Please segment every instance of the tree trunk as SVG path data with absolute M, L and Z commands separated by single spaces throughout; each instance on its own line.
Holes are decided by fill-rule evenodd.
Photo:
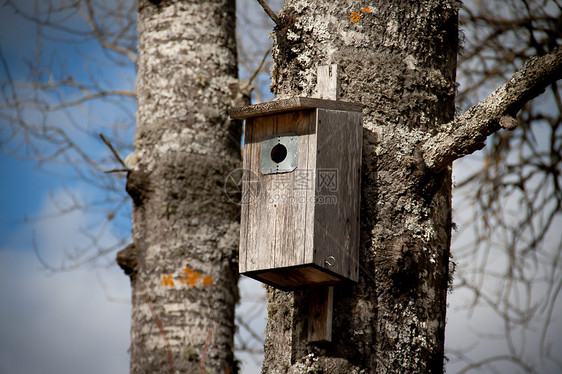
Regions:
M 368 2 L 369 9 L 362 9 L 358 2 L 349 0 L 325 1 L 287 0 L 280 15 L 281 25 L 276 31 L 272 88 L 277 97 L 313 96 L 317 65 L 337 64 L 341 66 L 341 100 L 365 104 L 363 124 L 364 128 L 362 185 L 360 279 L 357 284 L 342 284 L 335 287 L 332 344 L 316 345 L 307 343 L 307 290 L 288 293 L 269 288 L 268 324 L 266 334 L 264 373 L 416 373 L 443 372 L 445 318 L 451 224 L 451 167 L 435 173 L 427 170 L 420 151 L 422 143 L 438 130 L 439 125 L 452 120 L 454 115 L 455 76 L 458 39 L 457 13 L 459 5 L 457 1 L 382 1 Z
M 118 262 L 130 276 L 132 288 L 131 373 L 197 373 L 201 372 L 232 373 L 237 372 L 233 357 L 234 309 L 237 300 L 239 207 L 228 200 L 222 188 L 226 175 L 238 166 L 239 156 L 240 123 L 230 122 L 227 112 L 232 107 L 237 85 L 237 62 L 235 32 L 235 1 L 156 1 L 138 0 L 138 115 L 134 154 L 127 159 L 132 168 L 127 181 L 127 189 L 133 200 L 133 243 L 118 255 Z

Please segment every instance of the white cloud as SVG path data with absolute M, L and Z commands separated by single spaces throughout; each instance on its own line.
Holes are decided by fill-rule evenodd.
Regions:
M 121 373 L 128 372 L 129 361 L 128 350 L 130 342 L 130 304 L 126 302 L 130 297 L 129 280 L 116 265 L 96 270 L 91 267 L 83 267 L 73 271 L 50 274 L 43 268 L 29 245 L 29 227 L 25 227 L 5 239 L 4 248 L 0 248 L 0 348 L 0 373 L 28 374 Z M 35 227 L 41 255 L 51 264 L 58 266 L 65 250 L 72 252 L 74 246 L 82 240 L 78 228 L 87 226 L 92 217 L 82 212 L 75 212 L 68 215 L 41 221 Z M 40 209 L 39 215 L 53 213 L 54 205 L 46 198 Z M 98 279 L 99 274 L 112 297 L 126 300 L 121 303 L 109 301 Z M 60 202 L 64 193 L 59 191 L 54 195 Z M 113 240 L 110 234 L 106 234 L 101 241 Z M 79 191 L 72 191 L 79 198 Z
M 88 205 L 88 200 L 83 197 L 89 195 L 81 188 L 65 188 L 56 191 L 43 199 L 37 217 L 49 217 L 39 221 L 34 225 L 35 241 L 40 257 L 52 268 L 84 266 L 89 267 L 114 264 L 115 254 L 112 249 L 119 241 L 108 228 L 113 223 L 108 221 L 103 211 L 94 209 L 84 210 L 82 206 Z M 108 252 L 100 255 L 100 251 Z
M 130 300 L 129 280 L 116 265 L 108 269 L 97 270 L 102 274 L 103 286 L 99 283 L 96 271 L 89 265 L 73 271 L 50 274 L 42 266 L 30 247 L 29 240 L 31 228 L 27 226 L 4 239 L 4 248 L 0 248 L 0 307 L 0 373 L 28 374 L 113 373 L 127 373 L 129 364 L 130 324 L 130 304 L 110 302 L 104 292 L 104 284 L 113 298 Z M 58 190 L 49 197 L 45 196 L 37 211 L 39 216 L 48 215 L 54 218 L 40 221 L 34 226 L 39 251 L 42 258 L 53 266 L 58 266 L 65 257 L 65 253 L 75 254 L 74 249 L 86 241 L 79 229 L 89 227 L 95 218 L 80 210 L 61 216 L 55 214 L 59 208 L 69 208 L 74 201 L 80 201 L 83 193 L 79 188 L 67 190 Z M 256 299 L 264 298 L 265 290 L 259 282 L 242 277 L 241 286 L 242 299 L 237 311 L 256 333 L 263 334 L 266 321 L 266 304 Z M 244 374 L 256 374 L 260 372 L 263 356 L 236 352 Z M 258 349 L 262 348 L 243 327 L 239 328 L 242 339 L 251 342 L 251 348 Z M 113 239 L 108 233 L 100 240 L 107 242 Z
M 50 276 L 38 270 L 39 265 L 33 253 L 26 251 L 17 251 L 5 249 L 0 251 L 0 297 L 2 301 L 0 309 L 0 372 L 5 373 L 31 374 L 42 373 L 46 374 L 85 373 L 123 373 L 128 371 L 128 361 L 130 305 L 108 301 L 93 270 L 80 270 L 67 273 L 60 273 Z M 128 280 L 119 269 L 115 268 L 105 272 L 104 279 L 113 292 L 121 296 L 127 295 L 129 291 Z

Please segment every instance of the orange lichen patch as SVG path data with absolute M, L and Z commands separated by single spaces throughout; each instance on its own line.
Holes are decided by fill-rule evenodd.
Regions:
M 361 14 L 358 12 L 354 12 L 350 14 L 350 20 L 352 23 L 356 23 L 360 21 L 361 17 Z
M 364 13 L 371 13 L 371 12 L 370 8 L 366 7 L 365 7 L 360 10 Z
M 197 281 L 201 276 L 201 274 L 189 268 L 183 268 L 184 276 L 185 277 L 179 279 L 182 284 L 188 283 L 189 287 L 193 287 Z
M 205 286 L 213 285 L 214 283 L 212 279 L 209 275 L 207 275 L 203 278 L 202 283 L 202 285 Z
M 163 275 L 161 281 L 160 279 L 161 284 L 165 286 L 166 287 L 168 286 L 173 287 L 174 285 L 174 283 L 172 279 L 172 275 L 171 274 L 169 275 Z

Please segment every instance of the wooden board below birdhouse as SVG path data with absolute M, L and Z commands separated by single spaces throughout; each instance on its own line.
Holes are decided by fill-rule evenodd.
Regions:
M 313 265 L 299 266 L 283 268 L 278 268 L 267 271 L 246 272 L 243 274 L 262 282 L 284 290 L 289 290 L 305 286 L 314 285 L 329 285 L 338 283 L 346 279 L 335 274 L 328 272 L 325 269 Z

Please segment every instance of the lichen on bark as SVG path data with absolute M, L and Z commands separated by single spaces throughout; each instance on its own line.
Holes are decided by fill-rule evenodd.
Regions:
M 365 104 L 363 124 L 364 131 L 362 184 L 360 279 L 358 284 L 343 284 L 335 287 L 334 302 L 333 342 L 325 345 L 306 344 L 306 291 L 285 292 L 269 289 L 269 314 L 263 373 L 317 372 L 322 373 L 347 373 L 442 372 L 446 302 L 451 223 L 451 168 L 435 173 L 427 171 L 420 149 L 423 142 L 436 132 L 439 125 L 453 119 L 457 44 L 457 1 L 388 2 L 378 1 L 369 5 L 369 12 L 363 11 L 357 2 L 348 0 L 327 1 L 287 0 L 280 14 L 282 26 L 276 29 L 273 53 L 275 64 L 272 70 L 272 90 L 277 97 L 313 96 L 318 65 L 337 64 L 341 67 L 341 99 Z M 359 22 L 351 22 L 349 14 L 362 11 Z
M 203 366 L 207 372 L 234 373 L 238 370 L 233 357 L 234 309 L 237 298 L 237 259 L 239 207 L 227 199 L 222 188 L 226 175 L 239 165 L 240 124 L 229 119 L 228 114 L 236 95 L 231 88 L 238 83 L 235 31 L 235 4 L 234 0 L 208 1 L 158 1 L 138 0 L 138 73 L 137 88 L 138 104 L 137 129 L 134 140 L 135 152 L 128 160 L 134 160 L 126 188 L 133 199 L 133 252 L 129 251 L 123 264 L 132 270 L 131 373 L 196 373 Z M 184 268 L 209 276 L 212 282 L 192 284 L 178 281 Z

